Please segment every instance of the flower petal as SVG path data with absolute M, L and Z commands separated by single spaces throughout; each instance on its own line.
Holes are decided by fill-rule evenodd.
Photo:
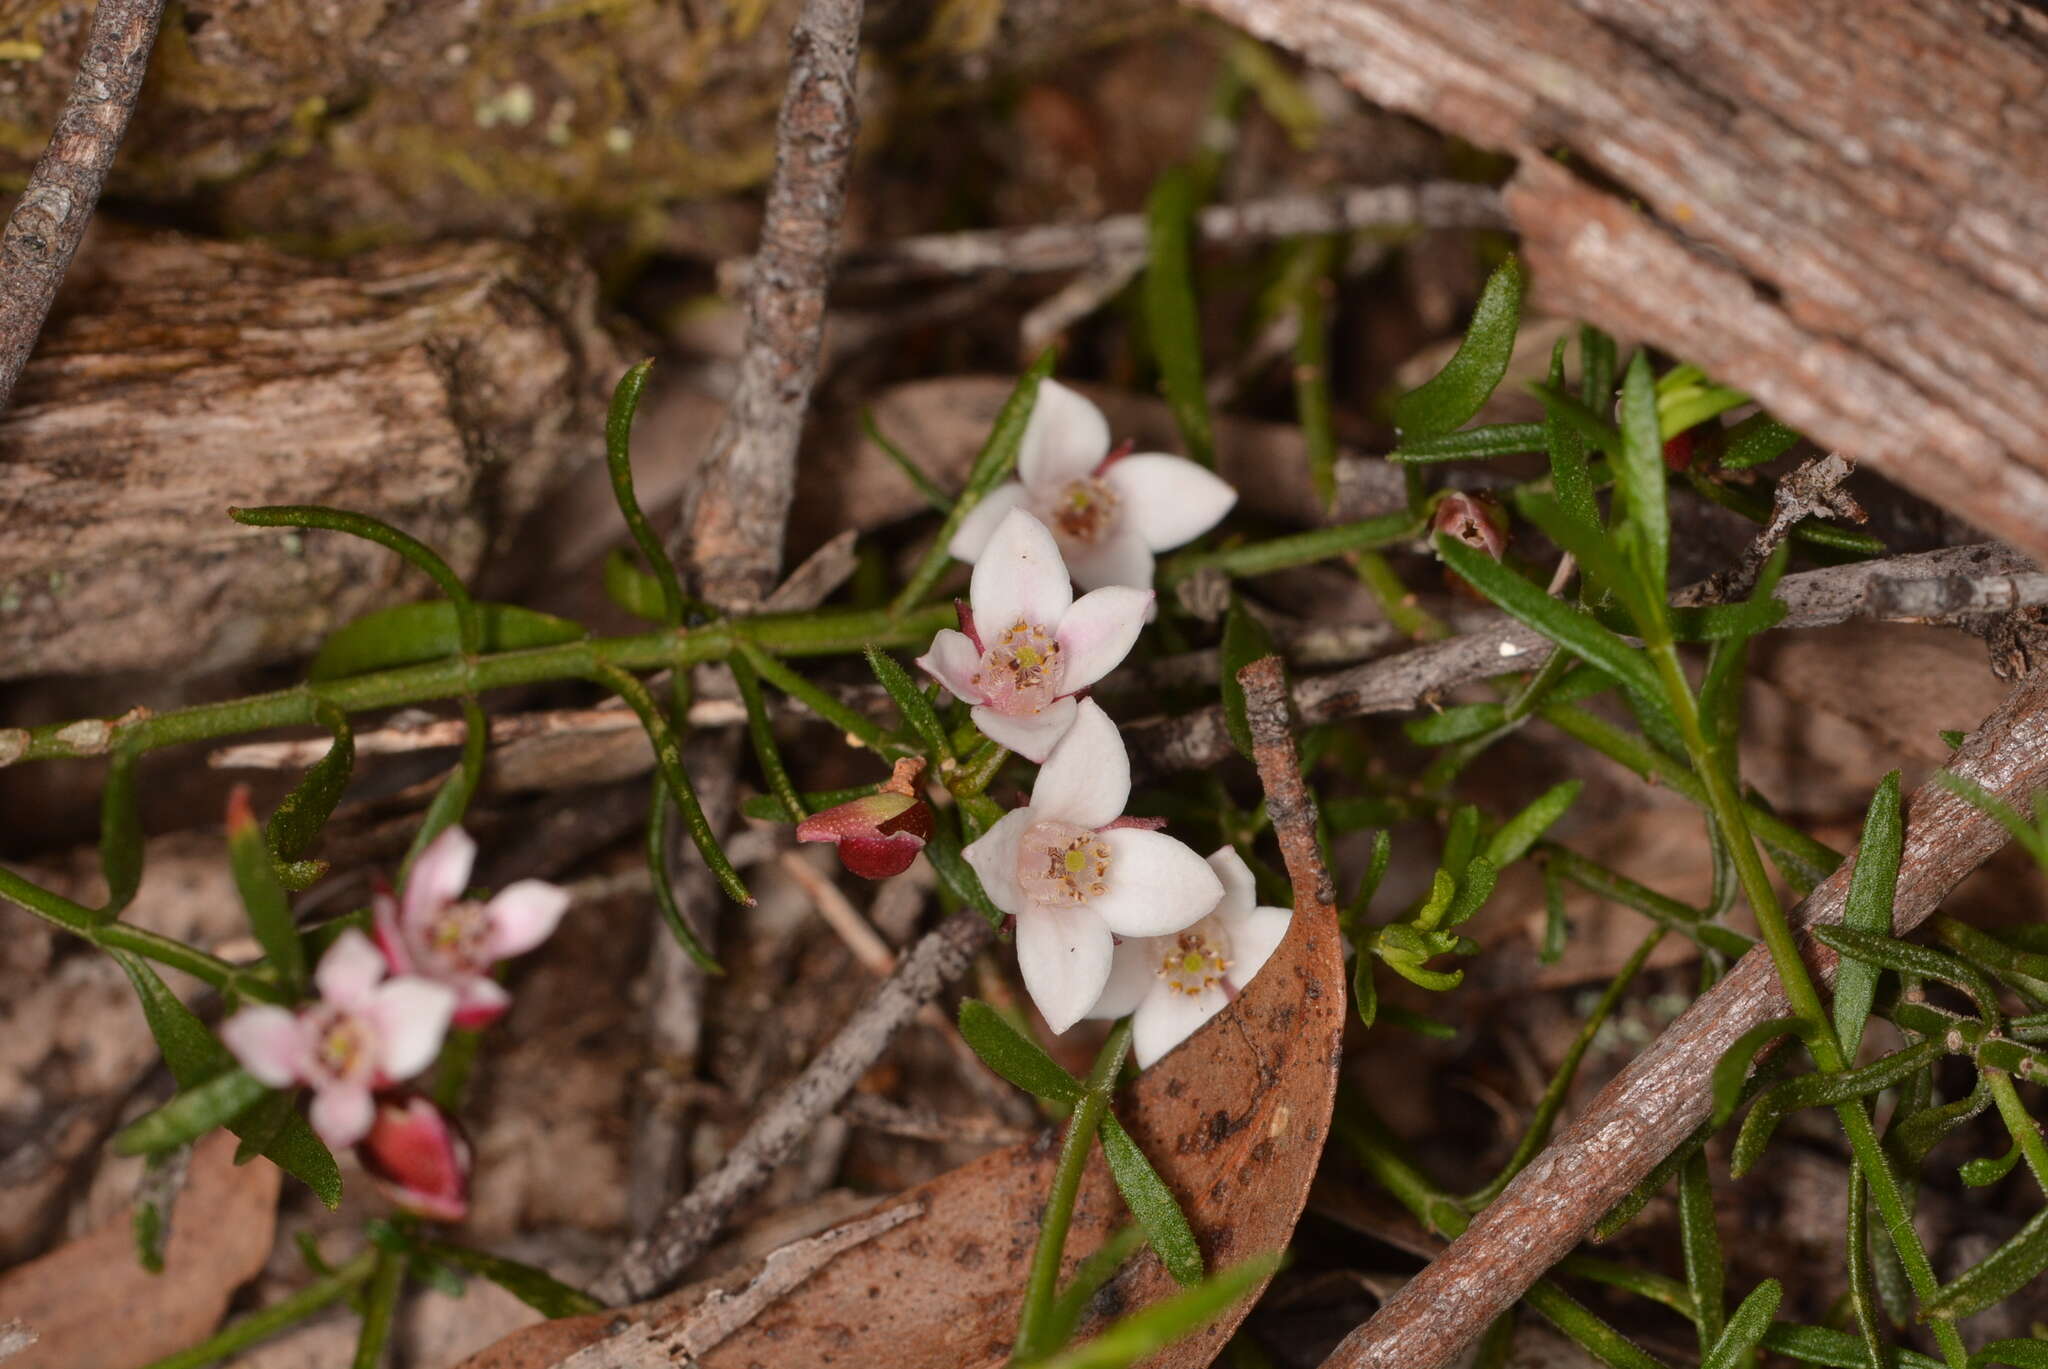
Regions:
M 1102 479 L 1120 499 L 1120 522 L 1136 530 L 1150 549 L 1156 552 L 1183 545 L 1215 526 L 1228 513 L 1238 499 L 1236 490 L 1208 469 L 1183 457 L 1143 452 L 1113 462 Z
M 972 564 L 979 560 L 997 527 L 1010 512 L 1027 506 L 1029 497 L 1024 485 L 1012 480 L 998 486 L 988 492 L 962 519 L 948 543 L 948 554 L 958 560 Z
M 476 854 L 476 844 L 460 826 L 450 826 L 442 831 L 415 860 L 407 877 L 402 896 L 401 921 L 411 928 L 431 917 L 446 905 L 459 899 L 466 890 Z
M 977 728 L 986 736 L 1012 751 L 1037 763 L 1043 763 L 1054 747 L 1069 731 L 1077 712 L 1077 701 L 1070 697 L 1057 699 L 1036 714 L 1017 716 L 1004 714 L 984 705 L 976 705 L 969 712 Z
M 999 820 L 978 839 L 964 847 L 961 854 L 980 879 L 985 892 L 998 909 L 1014 916 L 1022 914 L 1030 905 L 1017 879 L 1018 854 L 1023 835 L 1038 818 L 1032 808 L 1015 809 Z
M 510 996 L 503 986 L 488 977 L 479 975 L 467 977 L 452 986 L 457 994 L 455 1009 L 450 1022 L 453 1027 L 472 1030 L 489 1025 L 502 1015 L 509 1005 Z
M 1236 919 L 1248 915 L 1257 903 L 1256 881 L 1247 864 L 1233 847 L 1224 846 L 1207 857 L 1207 863 L 1223 885 L 1224 894 L 1214 912 L 1226 920 L 1228 930 L 1234 931 Z
M 1250 983 L 1285 939 L 1291 924 L 1292 910 L 1264 905 L 1227 924 L 1231 947 L 1231 961 L 1228 977 L 1230 984 L 1240 990 Z
M 1127 827 L 1100 832 L 1100 839 L 1111 848 L 1105 890 L 1087 903 L 1117 935 L 1124 937 L 1159 936 L 1182 930 L 1214 911 L 1222 896 L 1222 885 L 1207 863 L 1185 844 L 1162 833 Z
M 1126 520 L 1120 518 L 1095 544 L 1088 546 L 1071 544 L 1066 548 L 1068 571 L 1085 591 L 1111 586 L 1126 586 L 1148 589 L 1152 587 L 1156 566 L 1155 557 L 1138 530 Z
M 370 1088 L 359 1084 L 333 1083 L 317 1091 L 309 1111 L 311 1124 L 320 1137 L 332 1150 L 351 1148 L 370 1131 L 374 1118 L 374 1106 Z
M 1099 1000 L 1110 975 L 1113 947 L 1111 933 L 1087 906 L 1057 907 L 1037 904 L 1018 917 L 1016 935 L 1018 962 L 1028 992 L 1053 1033 L 1064 1033 Z
M 346 1010 L 357 1011 L 369 1004 L 387 971 L 385 958 L 362 932 L 352 928 L 342 933 L 324 955 L 315 971 L 315 982 L 322 999 Z
M 1031 806 L 1035 821 L 1059 821 L 1093 829 L 1102 828 L 1121 814 L 1131 791 L 1128 753 L 1115 725 L 1093 700 L 1080 700 L 1074 722 L 1044 762 L 1034 783 Z
M 376 1069 L 385 1081 L 408 1079 L 427 1067 L 439 1052 L 458 1000 L 453 988 L 412 975 L 391 980 L 376 991 L 374 1002 L 365 1014 L 378 1038 Z
M 1152 938 L 1138 938 L 1114 946 L 1109 978 L 1100 997 L 1086 1015 L 1091 1018 L 1111 1020 L 1129 1015 L 1160 981 L 1157 971 L 1160 950 Z
M 399 921 L 399 902 L 389 891 L 380 888 L 373 893 L 371 930 L 377 947 L 385 958 L 389 972 L 396 974 L 408 973 L 413 969 L 411 952 L 407 946 Z
M 1049 632 L 1055 629 L 1073 602 L 1072 587 L 1056 541 L 1043 524 L 1029 514 L 1018 509 L 1006 515 L 975 565 L 970 584 L 970 598 L 976 626 L 985 644 L 992 644 L 1002 633 L 1020 623 L 1038 624 Z
M 951 629 L 941 629 L 935 635 L 928 652 L 915 663 L 954 696 L 971 704 L 983 702 L 983 692 L 974 683 L 974 677 L 980 666 L 981 656 L 965 633 Z
M 510 958 L 532 950 L 552 935 L 569 905 L 570 898 L 566 889 L 538 880 L 528 879 L 515 882 L 496 894 L 485 907 L 488 929 L 482 948 L 484 955 L 493 962 Z
M 1058 381 L 1042 380 L 1018 453 L 1017 474 L 1025 486 L 1034 491 L 1090 476 L 1111 448 L 1107 418 L 1093 402 Z
M 305 1035 L 296 1015 L 282 1007 L 260 1003 L 243 1008 L 220 1023 L 219 1037 L 247 1072 L 268 1087 L 281 1088 L 299 1079 L 306 1052 Z
M 1134 1012 L 1132 1040 L 1134 1056 L 1140 1068 L 1148 1068 L 1191 1035 L 1229 1002 L 1228 996 L 1220 989 L 1209 989 L 1197 994 L 1164 992 L 1148 995 Z
M 1098 681 L 1125 658 L 1145 624 L 1155 596 L 1151 590 L 1114 585 L 1092 591 L 1076 600 L 1058 624 L 1056 636 L 1062 651 L 1061 689 L 1070 694 Z

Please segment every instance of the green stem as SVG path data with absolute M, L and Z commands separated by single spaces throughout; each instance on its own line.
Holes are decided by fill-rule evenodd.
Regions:
M 1056 1167 L 1025 1292 L 1013 1358 L 1022 1362 L 1051 1353 L 1059 1347 L 1045 1343 L 1056 1300 L 1058 1277 L 1081 1179 L 1130 1043 L 1131 1025 L 1127 1018 L 1113 1029 L 1096 1059 L 1071 1116 Z
M 1170 558 L 1159 567 L 1158 580 L 1169 586 L 1200 571 L 1213 568 L 1234 576 L 1257 576 L 1354 552 L 1380 549 L 1411 541 L 1422 534 L 1423 524 L 1405 511 L 1326 528 L 1217 550 L 1185 553 Z
M 748 732 L 769 791 L 779 800 L 790 822 L 801 822 L 806 813 L 801 797 L 783 762 L 765 706 L 758 672 L 747 653 L 743 651 L 732 656 L 729 662 L 747 717 Z
M 375 1266 L 365 1291 L 360 1332 L 351 1369 L 379 1369 L 390 1337 L 397 1299 L 402 1283 L 407 1261 L 404 1255 L 380 1249 L 375 1255 Z
M 2038 1185 L 2048 1194 L 2048 1146 L 2044 1144 L 2039 1126 L 2025 1108 L 2010 1075 L 2003 1070 L 1987 1069 L 1985 1073 L 1994 1101 L 2007 1128 L 2018 1145 Z
M 1450 635 L 1448 627 L 1420 605 L 1415 595 L 1399 577 L 1385 556 L 1376 551 L 1362 551 L 1354 559 L 1354 568 L 1358 578 L 1378 601 L 1388 621 L 1412 639 L 1422 642 L 1442 640 Z M 1553 657 L 1568 655 L 1559 651 Z
M 339 1269 L 274 1304 L 237 1320 L 203 1342 L 149 1364 L 145 1369 L 206 1369 L 308 1318 L 350 1294 L 370 1278 L 379 1258 L 375 1252 L 365 1252 Z
M 228 517 L 247 526 L 288 527 L 337 531 L 360 537 L 391 549 L 433 579 L 453 606 L 462 655 L 473 658 L 482 647 L 481 620 L 474 602 L 462 580 L 436 552 L 408 534 L 376 518 L 346 510 L 312 505 L 286 505 L 249 508 L 230 507 Z
M 851 708 L 752 643 L 742 640 L 738 650 L 762 678 L 805 706 L 822 719 L 838 727 L 851 738 L 883 756 L 903 754 L 906 749 L 892 743 L 882 728 L 871 719 Z

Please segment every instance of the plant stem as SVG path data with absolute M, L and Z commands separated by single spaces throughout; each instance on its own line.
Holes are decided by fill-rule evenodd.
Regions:
M 1422 523 L 1409 513 L 1404 511 L 1345 524 L 1212 551 L 1184 553 L 1169 559 L 1160 566 L 1158 579 L 1169 586 L 1202 570 L 1214 568 L 1233 576 L 1255 576 L 1327 559 L 1348 552 L 1379 549 L 1413 540 L 1422 533 Z
M 1398 576 L 1384 555 L 1376 551 L 1360 551 L 1352 560 L 1358 579 L 1378 600 L 1388 621 L 1412 639 L 1422 642 L 1442 640 L 1450 635 L 1447 626 L 1422 607 L 1408 587 Z M 1566 653 L 1558 652 L 1553 657 L 1564 657 Z
M 362 1323 L 351 1369 L 379 1369 L 390 1337 L 396 1304 L 407 1262 L 404 1255 L 381 1249 L 376 1252 L 374 1269 L 369 1279 L 362 1308 Z
M 247 1315 L 200 1343 L 149 1364 L 145 1369 L 205 1369 L 278 1333 L 347 1296 L 370 1278 L 379 1258 L 377 1252 L 365 1252 L 347 1264 L 271 1306 Z
M 1056 1167 L 1025 1292 L 1013 1359 L 1024 1362 L 1050 1353 L 1059 1347 L 1045 1344 L 1056 1299 L 1058 1276 L 1080 1182 L 1130 1042 L 1131 1024 L 1127 1018 L 1112 1030 L 1098 1055 L 1071 1116 Z
M 2007 1128 L 2018 1145 L 2038 1185 L 2048 1194 L 2048 1146 L 2044 1144 L 2039 1126 L 2025 1108 L 2010 1075 L 2002 1070 L 1986 1068 L 1985 1073 L 1994 1101 Z

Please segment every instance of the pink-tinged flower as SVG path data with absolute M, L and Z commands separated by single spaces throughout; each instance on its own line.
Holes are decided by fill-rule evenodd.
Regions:
M 963 631 L 941 629 L 918 664 L 952 693 L 970 704 L 973 721 L 984 735 L 1035 762 L 1043 762 L 1076 718 L 1074 695 L 1104 676 L 1126 656 L 1142 629 L 1155 596 L 1151 590 L 1118 585 L 1097 589 L 1076 600 L 1058 545 L 1046 526 L 1024 511 L 1012 509 L 998 524 L 973 569 L 969 606 L 961 615 Z
M 220 1037 L 244 1068 L 265 1085 L 276 1088 L 304 1082 L 316 1092 L 309 1114 L 313 1127 L 332 1149 L 350 1147 L 371 1130 L 374 1111 L 372 1091 L 421 1073 L 438 1054 L 455 1009 L 456 995 L 449 987 L 410 975 L 386 979 L 386 960 L 363 933 L 350 928 L 335 941 L 314 972 L 319 999 L 295 1012 L 265 1003 L 246 1007 L 221 1023 Z
M 1451 536 L 1497 561 L 1501 559 L 1508 542 L 1508 527 L 1505 513 L 1491 497 L 1484 494 L 1453 491 L 1442 496 L 1437 502 L 1432 520 L 1432 532 Z
M 489 974 L 495 963 L 531 951 L 553 933 L 569 903 L 569 894 L 559 887 L 536 880 L 515 881 L 485 903 L 464 899 L 476 852 L 475 844 L 460 827 L 449 827 L 433 840 L 415 861 L 400 897 L 382 889 L 373 896 L 373 929 L 394 973 L 419 976 L 449 987 L 458 996 L 454 1024 L 465 1029 L 486 1026 L 505 1012 L 510 996 Z
M 378 1099 L 372 1127 L 357 1147 L 357 1157 L 380 1191 L 401 1210 L 435 1221 L 460 1222 L 468 1211 L 472 1149 L 453 1122 L 425 1097 L 410 1093 Z
M 1055 381 L 1042 381 L 1017 457 L 1017 480 L 994 488 L 962 521 L 947 548 L 956 559 L 977 563 L 1006 514 L 1020 508 L 1031 512 L 1053 530 L 1074 580 L 1086 590 L 1115 585 L 1152 587 L 1156 553 L 1182 545 L 1214 527 L 1236 503 L 1236 490 L 1208 470 L 1185 458 L 1160 453 L 1112 454 L 1107 418 L 1093 402 Z
M 1131 1014 L 1133 1051 L 1140 1068 L 1149 1067 L 1217 1013 L 1257 974 L 1286 936 L 1292 914 L 1288 908 L 1257 906 L 1255 881 L 1247 865 L 1234 850 L 1226 846 L 1210 856 L 1207 863 L 1223 885 L 1223 896 L 1212 913 L 1178 933 L 1123 942 L 1116 947 L 1107 986 L 1088 1016 L 1109 1020 Z
M 1118 821 L 1130 789 L 1128 755 L 1116 727 L 1093 701 L 1082 701 L 1073 726 L 1043 764 L 1027 807 L 1008 813 L 963 852 L 996 907 L 1015 917 L 1017 954 L 1025 985 L 1051 1030 L 1062 1033 L 1096 1005 L 1109 979 L 1114 937 L 1153 937 L 1177 932 L 1209 915 L 1223 895 L 1223 885 L 1207 863 L 1182 842 L 1142 825 L 1123 825 Z
M 921 757 L 898 760 L 891 778 L 878 786 L 875 794 L 846 802 L 809 816 L 797 825 L 796 836 L 800 842 L 830 842 L 836 844 L 844 868 L 862 878 L 879 879 L 902 873 L 911 865 L 933 831 L 933 817 L 930 808 L 917 793 L 916 782 L 925 765 Z

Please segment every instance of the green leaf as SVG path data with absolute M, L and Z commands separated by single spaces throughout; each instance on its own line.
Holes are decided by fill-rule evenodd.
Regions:
M 1440 436 L 1460 427 L 1476 415 L 1506 373 L 1518 329 L 1524 282 L 1519 260 L 1511 255 L 1488 279 L 1465 336 L 1455 354 L 1435 377 L 1399 398 L 1394 405 L 1394 421 L 1405 445 L 1417 439 Z
M 644 851 L 658 910 L 670 934 L 694 963 L 708 975 L 724 975 L 723 968 L 695 932 L 675 895 L 669 859 L 668 816 L 674 805 L 674 797 L 668 785 L 657 781 L 651 788 L 650 813 L 645 834 Z M 873 793 L 871 786 L 862 793 Z
M 1546 862 L 1541 865 L 1545 900 L 1545 927 L 1539 953 L 1540 964 L 1551 965 L 1560 960 L 1566 948 L 1570 928 L 1561 881 L 1552 865 Z
M 866 658 L 871 671 L 896 705 L 904 721 L 925 745 L 934 760 L 952 756 L 950 739 L 930 700 L 900 663 L 889 653 L 871 645 L 866 650 Z
M 1435 540 L 1441 557 L 1456 572 L 1491 602 L 1528 626 L 1647 697 L 1661 697 L 1661 686 L 1654 669 L 1644 655 L 1586 614 L 1554 598 L 1513 571 L 1451 537 L 1441 535 Z
M 821 791 L 803 791 L 800 798 L 807 812 L 815 812 L 857 799 L 872 796 L 876 791 L 875 786 L 871 784 L 841 789 Z M 786 812 L 781 801 L 771 794 L 749 795 L 740 805 L 745 816 L 760 820 L 784 823 L 793 821 Z
M 2011 1173 L 2022 1157 L 2021 1147 L 2014 1142 L 2002 1157 L 1976 1157 L 1958 1166 L 1958 1176 L 1965 1185 L 1973 1187 L 1984 1187 L 1997 1183 Z
M 1363 1026 L 1368 1029 L 1374 1026 L 1378 1013 L 1379 1003 L 1374 974 L 1375 956 L 1362 951 L 1355 956 L 1352 987 L 1354 1005 Z
M 1552 787 L 1496 830 L 1484 847 L 1482 855 L 1496 870 L 1504 869 L 1521 858 L 1568 809 L 1583 788 L 1583 781 L 1569 780 Z
M 1744 391 L 1722 386 L 1690 386 L 1676 391 L 1660 391 L 1657 396 L 1657 414 L 1659 421 L 1660 438 L 1667 440 L 1729 410 L 1749 402 L 1749 397 Z
M 933 834 L 927 840 L 923 853 L 944 886 L 960 903 L 975 909 L 994 926 L 1000 928 L 1007 916 L 989 899 L 976 873 L 963 857 L 959 838 L 943 813 L 936 813 Z
M 1499 703 L 1480 703 L 1454 706 L 1439 712 L 1410 719 L 1403 723 L 1404 734 L 1414 744 L 1426 746 L 1443 746 L 1477 736 L 1502 726 L 1505 720 L 1505 710 Z
M 622 547 L 615 547 L 607 554 L 602 567 L 603 586 L 608 600 L 625 611 L 650 622 L 661 623 L 666 609 L 663 585 L 659 578 L 642 569 L 629 551 Z
M 1850 929 L 1888 937 L 1892 931 L 1894 898 L 1902 851 L 1902 824 L 1899 771 L 1892 771 L 1879 783 L 1868 810 L 1844 908 L 1843 923 Z M 1851 958 L 1840 961 L 1834 991 L 1834 1023 L 1845 1057 L 1853 1061 L 1874 999 L 1881 970 L 1875 964 Z
M 1661 434 L 1658 423 L 1655 390 L 1647 356 L 1639 350 L 1629 365 L 1623 384 L 1621 415 L 1622 444 L 1614 466 L 1617 489 L 1628 513 L 1628 527 L 1623 544 L 1652 602 L 1652 611 L 1661 613 L 1669 597 L 1667 578 L 1669 539 L 1669 519 Z
M 1293 373 L 1297 416 L 1302 433 L 1312 484 L 1325 509 L 1336 507 L 1336 448 L 1331 405 L 1328 346 L 1327 292 L 1331 290 L 1330 272 L 1338 240 L 1327 237 L 1309 240 L 1295 249 L 1295 258 L 1303 265 L 1292 302 L 1297 322 Z
M 323 682 L 371 672 L 444 659 L 461 651 L 456 608 L 444 599 L 393 606 L 358 618 L 329 635 L 307 670 L 309 681 Z M 581 624 L 510 604 L 478 603 L 481 637 L 480 652 L 503 652 L 575 641 L 587 635 Z
M 1112 1114 L 1105 1114 L 1099 1136 L 1111 1173 L 1126 1204 L 1169 1273 L 1183 1288 L 1197 1285 L 1204 1277 L 1205 1269 L 1199 1245 L 1181 1207 L 1144 1153 Z
M 644 562 L 657 580 L 662 609 L 655 620 L 676 627 L 682 623 L 686 600 L 675 568 L 638 504 L 630 459 L 630 433 L 653 359 L 648 358 L 628 369 L 616 387 L 608 410 L 605 433 L 608 471 L 618 507 Z
M 1232 593 L 1220 644 L 1220 685 L 1226 727 L 1239 753 L 1248 758 L 1253 755 L 1253 741 L 1247 719 L 1244 691 L 1237 674 L 1244 666 L 1276 653 L 1273 639 L 1264 625 L 1246 609 L 1240 597 Z
M 113 1152 L 120 1155 L 152 1154 L 189 1142 L 253 1109 L 267 1091 L 264 1085 L 239 1067 L 217 1075 L 203 1083 L 181 1091 L 168 1102 L 119 1131 L 111 1141 Z
M 1106 1241 L 1076 1266 L 1066 1286 L 1060 1291 L 1046 1317 L 1044 1343 L 1060 1347 L 1070 1340 L 1090 1304 L 1103 1287 L 1146 1243 L 1145 1232 L 1134 1224 L 1126 1223 L 1118 1228 Z
M 767 712 L 758 674 L 742 652 L 733 656 L 728 661 L 746 714 L 749 737 L 768 789 L 785 811 L 788 821 L 799 822 L 807 815 L 800 795 L 786 769 L 774 736 L 772 721 Z
M 1789 451 L 1800 439 L 1800 434 L 1778 422 L 1766 413 L 1760 411 L 1737 423 L 1725 433 L 1720 466 L 1726 470 L 1743 470 L 1771 461 Z
M 455 628 L 456 649 L 471 655 L 486 649 L 477 607 L 463 582 L 437 553 L 412 536 L 377 518 L 355 512 L 321 506 L 301 505 L 251 508 L 232 507 L 227 511 L 233 520 L 248 526 L 314 529 L 343 532 L 388 548 L 431 578 L 444 594 Z
M 1714 1105 L 1708 1126 L 1715 1131 L 1724 1126 L 1740 1104 L 1751 1069 L 1758 1054 L 1772 1042 L 1786 1035 L 1804 1035 L 1808 1025 L 1797 1017 L 1784 1017 L 1765 1021 L 1749 1029 L 1732 1044 L 1716 1064 L 1712 1074 L 1711 1093 Z
M 295 862 L 310 850 L 351 779 L 355 751 L 352 730 L 345 713 L 323 699 L 315 704 L 316 718 L 334 737 L 327 753 L 309 769 L 301 781 L 278 806 L 267 823 L 265 832 L 270 852 L 280 862 Z
M 1832 1106 L 1858 1099 L 1896 1085 L 1940 1057 L 1947 1048 L 1940 1038 L 1927 1038 L 1857 1070 L 1801 1076 L 1773 1086 L 1760 1095 L 1740 1129 L 1732 1149 L 1730 1173 L 1738 1177 L 1749 1170 L 1762 1155 L 1779 1122 L 1789 1112 L 1805 1107 Z
M 96 924 L 112 921 L 129 905 L 140 886 L 144 861 L 144 843 L 137 801 L 135 771 L 140 752 L 121 746 L 112 752 L 102 794 L 99 844 L 101 868 L 108 887 L 107 901 L 92 914 Z
M 247 790 L 238 787 L 230 797 L 227 826 L 230 868 L 251 929 L 285 988 L 296 994 L 303 991 L 307 970 L 304 950 L 285 891 L 277 879 L 270 850 L 249 808 Z
M 1003 1079 L 1038 1097 L 1069 1103 L 1079 1100 L 1083 1086 L 1037 1045 L 1024 1036 L 987 1003 L 972 998 L 962 1000 L 957 1017 L 961 1035 L 990 1069 Z
M 1617 428 L 1601 413 L 1591 408 L 1582 400 L 1549 383 L 1531 383 L 1529 390 L 1544 406 L 1547 423 L 1554 428 L 1561 427 L 1576 434 L 1593 449 L 1612 455 L 1620 454 L 1622 439 Z
M 1148 340 L 1160 366 L 1162 388 L 1190 458 L 1205 466 L 1214 467 L 1213 437 L 1200 351 L 1201 329 L 1193 282 L 1191 232 L 1196 206 L 1195 182 L 1185 167 L 1173 167 L 1156 180 L 1147 202 L 1148 260 L 1142 286 L 1143 313 Z
M 1221 1272 L 1204 1283 L 1120 1319 L 1093 1339 L 1034 1363 L 1040 1369 L 1124 1369 L 1204 1327 L 1270 1277 L 1281 1266 L 1281 1254 L 1257 1255 Z
M 604 1310 L 604 1303 L 532 1266 L 458 1245 L 414 1237 L 410 1243 L 422 1254 L 493 1282 L 550 1319 L 592 1314 Z
M 1405 440 L 1400 447 L 1387 454 L 1387 460 L 1405 464 L 1422 464 L 1491 458 L 1543 450 L 1547 441 L 1547 425 L 1536 423 L 1502 423 L 1457 430 L 1434 437 Z
M 1555 499 L 1564 516 L 1591 535 L 1598 535 L 1601 525 L 1586 444 L 1582 434 L 1551 409 L 1546 407 L 1546 419 L 1539 429 L 1549 460 Z M 1564 394 L 1563 340 L 1561 338 L 1554 349 L 1548 385 L 1559 394 Z
M 1702 1358 L 1700 1369 L 1737 1369 L 1768 1330 L 1782 1297 L 1782 1288 L 1776 1279 L 1765 1279 L 1745 1298 L 1710 1351 Z
M 1773 1324 L 1760 1343 L 1766 1350 L 1805 1362 L 1840 1369 L 1870 1369 L 1867 1353 L 1861 1339 L 1853 1334 L 1827 1328 L 1798 1326 L 1780 1322 Z M 1900 1347 L 1893 1347 L 1891 1352 L 1896 1358 L 1896 1369 L 1947 1369 L 1942 1360 Z
M 489 724 L 480 706 L 473 697 L 463 696 L 459 703 L 465 722 L 464 739 L 457 767 L 442 783 L 427 807 L 400 869 L 400 884 L 402 888 L 414 862 L 443 831 L 461 821 L 481 779 L 489 733 Z
M 1379 1016 L 1387 1026 L 1398 1028 L 1428 1039 L 1446 1041 L 1455 1039 L 1459 1034 L 1456 1028 L 1394 1003 L 1387 1003 L 1382 1006 Z
M 2048 1340 L 2029 1338 L 2013 1338 L 1991 1342 L 1972 1354 L 1969 1361 L 1969 1369 L 1977 1369 L 1990 1365 L 2008 1365 L 2018 1369 L 2048 1369 Z
M 954 502 L 915 462 L 881 431 L 874 418 L 872 408 L 863 407 L 860 417 L 863 432 L 899 469 L 928 504 L 942 513 L 950 510 Z
M 1442 925 L 1445 930 L 1459 926 L 1477 913 L 1494 890 L 1498 877 L 1498 871 L 1484 856 L 1473 858 L 1466 866 L 1458 884 L 1457 893 L 1443 919 Z
M 1612 337 L 1591 325 L 1581 325 L 1579 336 L 1582 375 L 1580 399 L 1583 405 L 1596 412 L 1605 411 L 1612 399 L 1617 361 L 1617 345 Z
M 2048 1207 L 2035 1214 L 2021 1230 L 1982 1261 L 1945 1286 L 1921 1308 L 1922 1317 L 1963 1320 L 2006 1299 L 2033 1280 L 2048 1264 Z

